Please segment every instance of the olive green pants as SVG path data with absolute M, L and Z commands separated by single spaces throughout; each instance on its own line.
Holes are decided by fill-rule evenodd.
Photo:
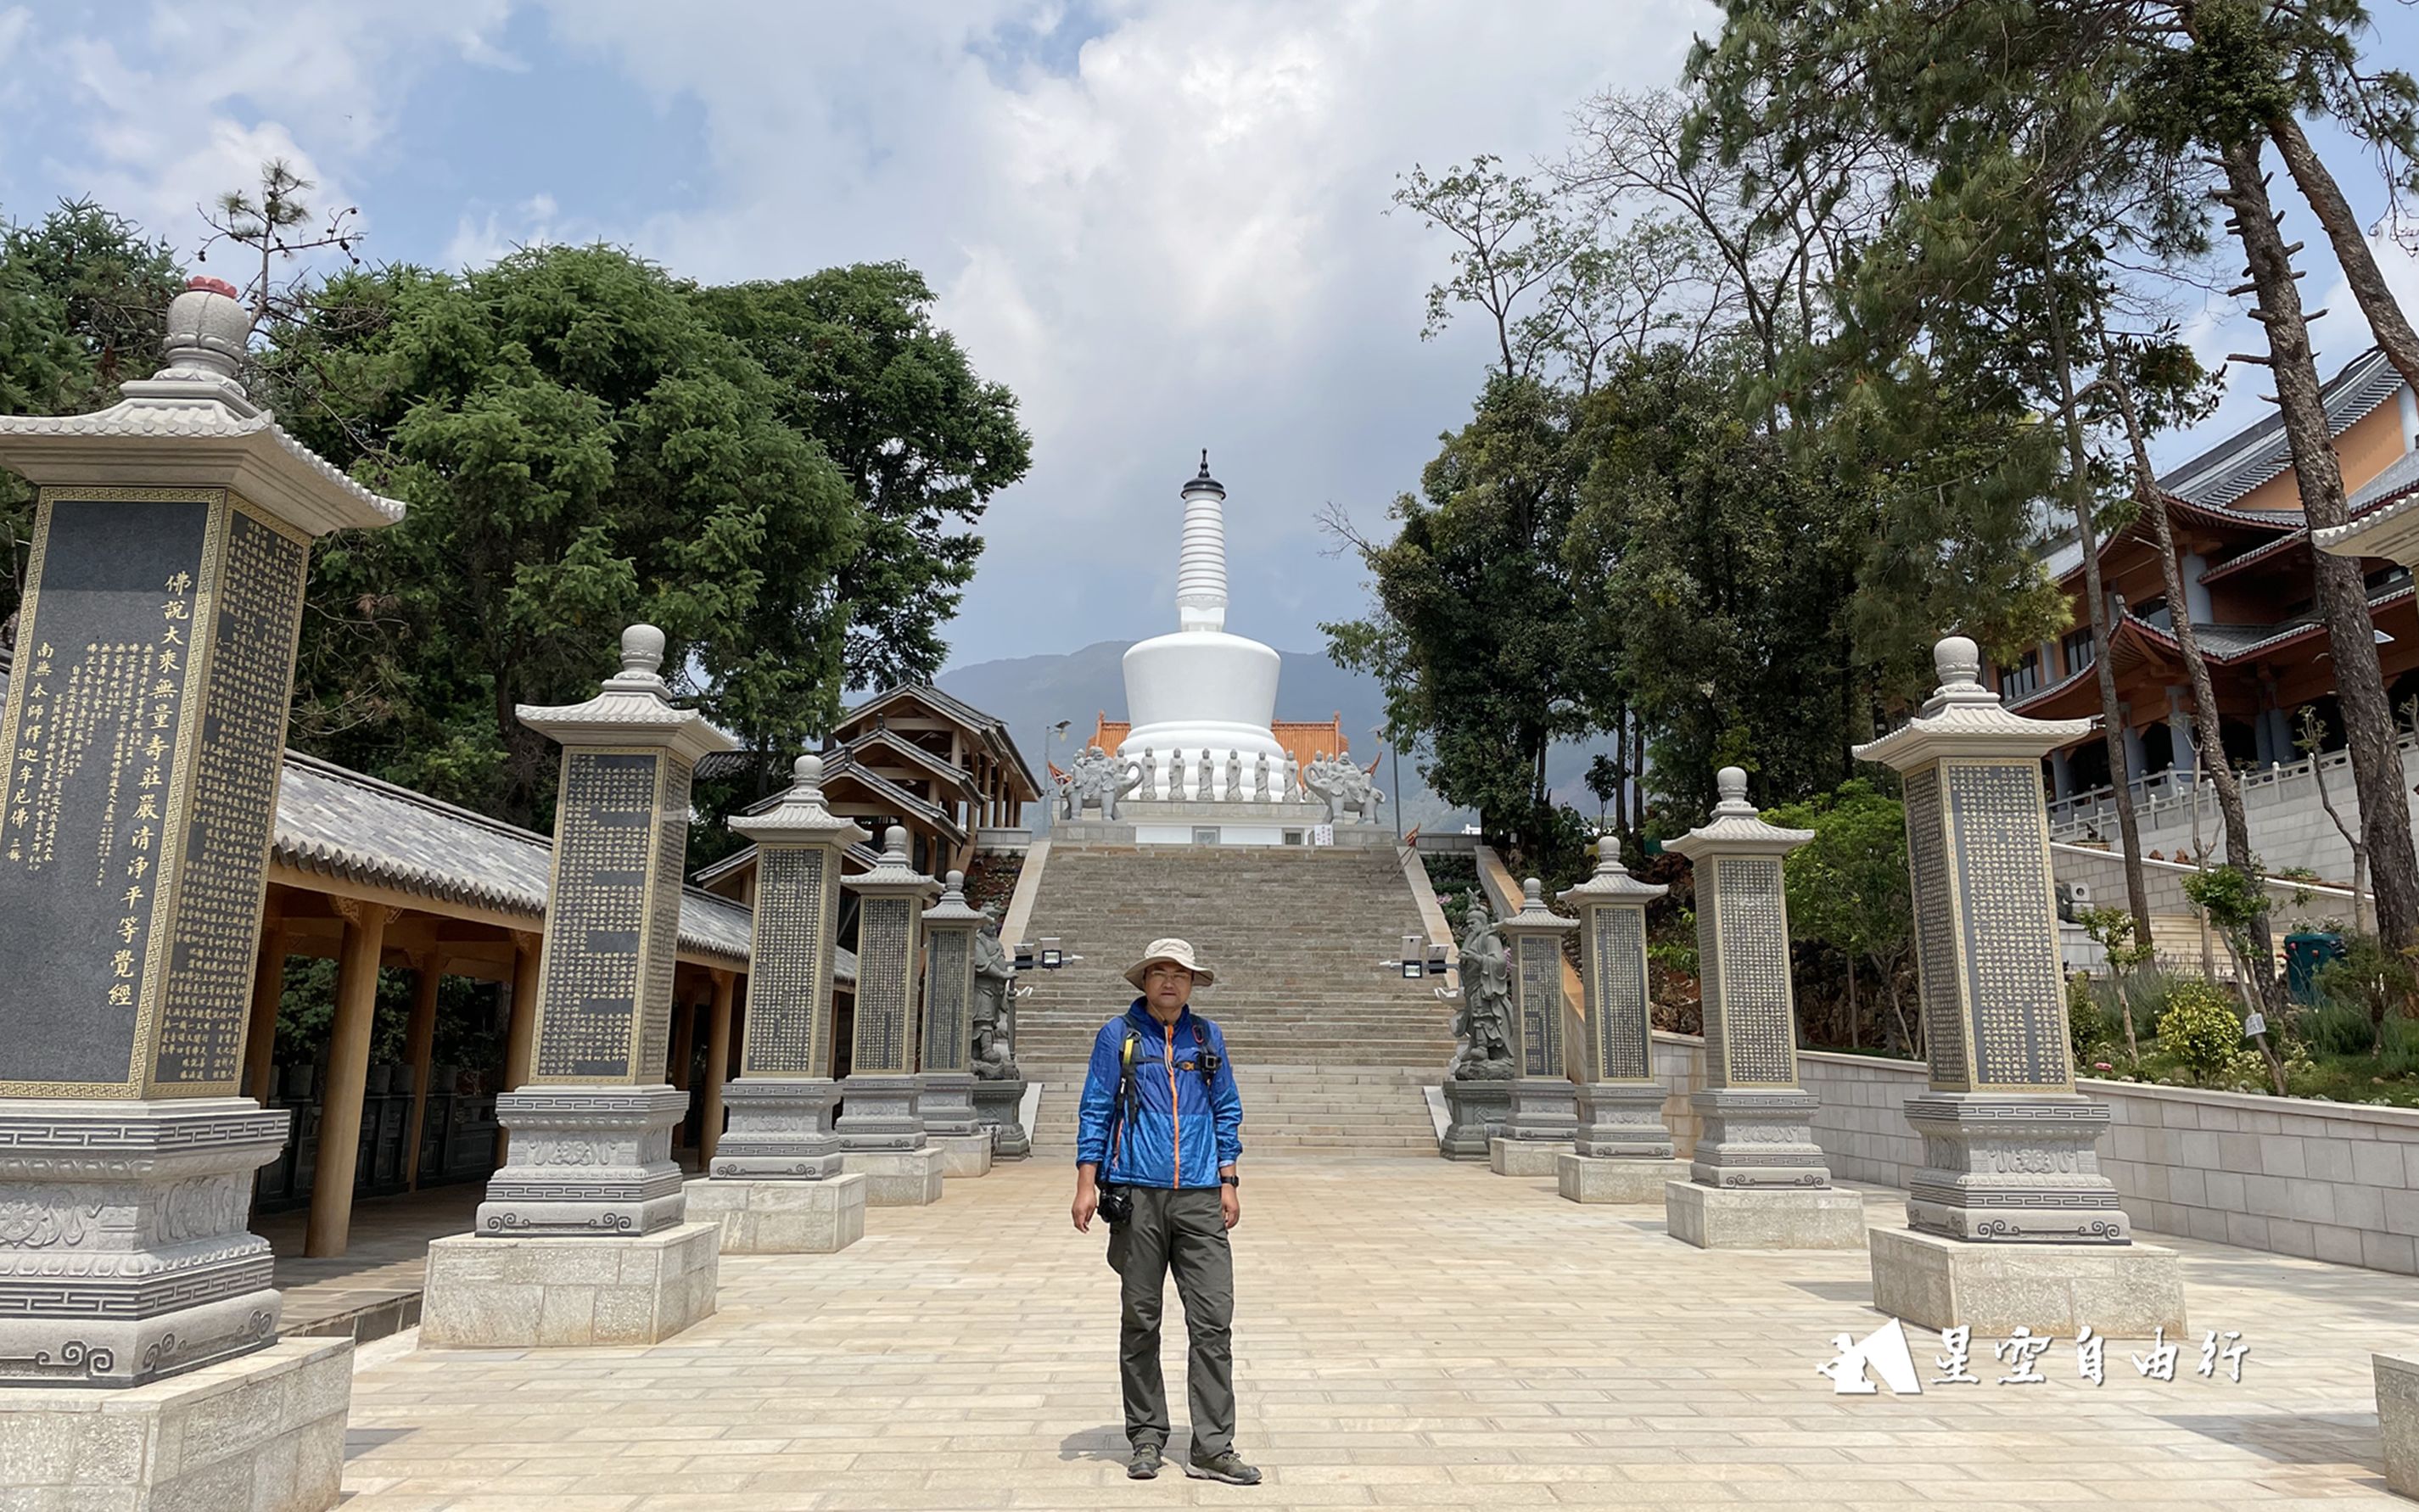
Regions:
M 1161 1330 L 1166 1276 L 1173 1272 L 1189 1337 L 1187 1381 L 1193 1459 L 1204 1460 L 1232 1449 L 1237 1411 L 1232 1381 L 1230 1331 L 1233 1307 L 1232 1259 L 1218 1187 L 1176 1189 L 1132 1187 L 1132 1217 L 1110 1235 L 1110 1257 L 1122 1281 L 1120 1366 L 1126 1429 L 1130 1443 L 1157 1443 L 1163 1450 L 1171 1431 L 1161 1364 Z

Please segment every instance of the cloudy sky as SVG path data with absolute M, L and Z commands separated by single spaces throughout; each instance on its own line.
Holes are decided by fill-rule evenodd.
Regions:
M 359 205 L 373 256 L 462 267 L 533 241 L 614 240 L 702 282 L 787 276 L 842 261 L 903 258 L 925 270 L 980 371 L 1013 386 L 1037 441 L 1030 478 L 994 506 L 989 552 L 955 631 L 958 662 L 1048 652 L 1171 628 L 1178 487 L 1203 445 L 1229 490 L 1236 629 L 1292 649 L 1317 649 L 1316 623 L 1355 611 L 1362 584 L 1314 523 L 1331 501 L 1371 526 L 1466 409 L 1485 357 L 1474 330 L 1420 342 L 1421 292 L 1444 268 L 1443 244 L 1387 207 L 1397 172 L 1493 151 L 1516 162 L 1563 154 L 1572 108 L 1597 89 L 1665 84 L 1713 8 L 1688 0 L 966 0 L 953 5 L 455 0 L 380 6 L 304 0 L 11 5 L 0 0 L 0 214 L 31 219 L 61 196 L 91 195 L 192 252 L 199 203 L 283 155 L 321 182 L 325 202 Z M 2366 342 L 2315 226 L 2294 225 L 2313 245 L 2307 287 L 2334 312 L 2316 331 L 2330 365 Z M 2186 314 L 2211 361 L 2257 338 L 2230 304 Z M 2419 20 L 2386 0 L 2375 56 L 2419 58 Z M 2383 209 L 2373 171 L 2334 145 L 2364 215 Z M 2263 409 L 2252 378 L 2236 384 L 2221 420 L 2238 424 Z M 2419 308 L 2419 277 L 2398 260 L 2407 302 Z

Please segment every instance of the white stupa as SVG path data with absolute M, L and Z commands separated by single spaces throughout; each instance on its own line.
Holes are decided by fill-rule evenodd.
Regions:
M 1263 755 L 1282 774 L 1287 754 L 1271 732 L 1282 660 L 1275 649 L 1224 630 L 1228 599 L 1223 509 L 1226 492 L 1208 471 L 1206 450 L 1199 473 L 1182 487 L 1183 515 L 1177 600 L 1179 628 L 1132 645 L 1123 656 L 1123 674 L 1131 729 L 1116 754 L 1139 761 L 1147 750 L 1154 754 L 1153 792 L 1136 795 L 1180 800 L 1194 794 L 1202 753 L 1208 751 L 1217 797 L 1228 797 L 1224 780 L 1230 754 L 1237 758 L 1245 786 Z M 1181 753 L 1186 770 L 1185 794 L 1164 788 L 1171 754 Z

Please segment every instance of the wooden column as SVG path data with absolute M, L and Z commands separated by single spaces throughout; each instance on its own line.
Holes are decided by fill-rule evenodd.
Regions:
M 538 980 L 543 941 L 541 933 L 516 932 L 513 936 L 516 949 L 503 1090 L 517 1090 L 528 1083 L 533 1063 L 538 998 Z M 506 1161 L 509 1149 L 509 1130 L 498 1129 L 495 1160 L 500 1168 Z
M 709 1167 L 723 1127 L 723 1086 L 730 1072 L 735 974 L 728 970 L 715 969 L 712 973 L 714 986 L 705 1072 L 699 1149 L 701 1167 Z
M 272 913 L 265 917 L 255 969 L 245 1048 L 245 1093 L 266 1107 L 270 1102 L 276 1024 L 281 1000 L 285 956 L 285 938 L 280 919 Z
M 307 1222 L 304 1253 L 309 1257 L 337 1257 L 347 1252 L 378 979 L 378 965 L 386 927 L 400 911 L 347 899 L 331 900 L 345 920 L 314 1184 Z
M 413 1095 L 405 1156 L 406 1189 L 417 1190 L 417 1174 L 433 1056 L 433 1041 L 444 956 L 434 947 L 413 953 L 412 964 L 415 974 L 415 993 L 407 1032 L 407 1056 L 411 1068 Z

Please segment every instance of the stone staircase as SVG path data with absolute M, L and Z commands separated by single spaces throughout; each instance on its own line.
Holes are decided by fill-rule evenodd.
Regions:
M 1245 1102 L 1245 1142 L 1250 1151 L 1332 1150 L 1433 1155 L 1436 1139 L 1422 1088 L 1439 1080 L 1454 1051 L 1450 1005 L 1435 998 L 1432 980 L 1406 981 L 1395 965 L 1404 933 L 1425 933 L 1417 904 L 1392 848 L 1053 847 L 1025 936 L 1059 935 L 1081 961 L 1055 972 L 1034 972 L 1019 1013 L 1019 1059 L 1029 1077 L 1046 1084 L 1033 1132 L 1037 1149 L 1066 1156 L 1073 1148 L 1076 1100 L 1093 1035 L 1135 995 L 1117 974 L 1157 936 L 1184 936 L 1221 976 L 1194 1004 L 1222 1026 Z

